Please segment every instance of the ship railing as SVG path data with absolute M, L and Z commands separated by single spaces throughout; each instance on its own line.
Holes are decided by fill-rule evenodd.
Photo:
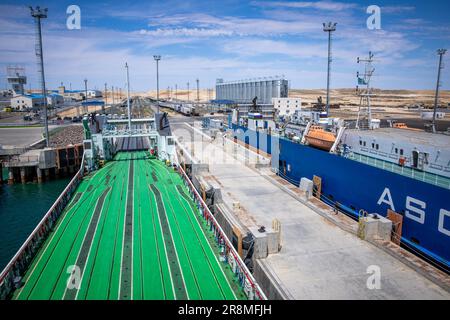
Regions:
M 52 230 L 60 216 L 69 202 L 74 191 L 78 186 L 84 175 L 85 169 L 84 167 L 85 153 L 83 155 L 81 165 L 78 171 L 54 203 L 41 220 L 14 256 L 6 266 L 0 275 L 0 299 L 3 300 L 9 298 L 13 292 L 21 286 L 22 282 L 22 277 L 28 268 L 33 259 L 48 235 Z
M 412 178 L 416 180 L 435 185 L 441 187 L 445 188 L 450 189 L 450 179 L 446 177 L 440 176 L 436 174 L 423 171 L 415 170 L 417 169 L 397 165 L 397 164 L 355 153 L 351 153 L 349 156 L 350 159 L 372 166 L 408 177 Z
M 240 284 L 249 300 L 267 300 L 266 296 L 254 278 L 221 227 L 217 221 L 185 172 L 181 166 L 178 166 L 178 169 L 193 198 L 203 217 L 212 231 L 214 232 L 215 238 L 221 248 L 221 257 L 225 262 L 229 263 L 233 271 L 238 278 Z

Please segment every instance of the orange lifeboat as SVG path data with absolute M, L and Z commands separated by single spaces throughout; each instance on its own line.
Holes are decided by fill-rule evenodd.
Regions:
M 393 126 L 393 128 L 400 129 L 402 129 L 414 131 L 424 131 L 420 129 L 410 128 L 404 123 L 394 123 Z
M 321 126 L 315 125 L 310 127 L 310 129 L 305 137 L 309 145 L 329 152 L 335 142 L 336 138 L 334 134 L 330 132 L 325 131 Z

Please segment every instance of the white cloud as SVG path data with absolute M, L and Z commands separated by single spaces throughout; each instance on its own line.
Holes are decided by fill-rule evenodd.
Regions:
M 299 9 L 309 8 L 321 10 L 335 11 L 339 11 L 351 9 L 358 7 L 358 5 L 354 3 L 349 3 L 329 1 L 299 1 L 295 2 L 295 1 L 291 2 L 285 1 L 253 1 L 252 4 L 256 6 L 267 7 L 274 7 L 297 8 L 301 8 Z
M 270 36 L 307 33 L 321 28 L 317 21 L 312 17 L 308 19 L 293 21 L 286 21 L 267 18 L 243 18 L 227 16 L 221 17 L 217 17 L 205 14 L 179 14 L 170 16 L 157 16 L 150 18 L 149 26 L 154 27 L 160 27 L 167 34 L 172 29 L 174 33 L 182 31 L 188 33 L 192 31 L 193 34 L 197 33 L 208 34 L 208 31 L 212 35 L 217 34 L 251 35 Z M 192 26 L 192 28 L 185 27 L 181 28 L 179 26 Z M 150 32 L 156 30 L 149 30 Z
M 382 14 L 384 13 L 393 14 L 409 12 L 415 11 L 416 8 L 413 6 L 382 6 L 381 9 Z
M 211 37 L 226 36 L 241 35 L 231 30 L 221 29 L 216 29 L 194 28 L 175 28 L 173 29 L 166 29 L 146 30 L 142 29 L 138 32 L 143 35 L 147 35 L 157 37 Z

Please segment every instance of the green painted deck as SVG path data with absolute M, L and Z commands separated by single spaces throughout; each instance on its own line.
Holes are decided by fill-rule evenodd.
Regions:
M 156 159 L 150 159 L 146 152 L 118 153 L 114 160 L 84 179 L 77 189 L 71 201 L 59 219 L 56 227 L 42 246 L 25 275 L 23 287 L 14 293 L 14 299 L 207 299 L 244 299 L 245 297 L 228 265 L 219 261 L 219 249 L 211 233 L 192 200 L 179 174 Z

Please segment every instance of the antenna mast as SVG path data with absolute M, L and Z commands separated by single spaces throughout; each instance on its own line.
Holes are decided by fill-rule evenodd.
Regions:
M 445 55 L 447 51 L 446 49 L 440 49 L 436 52 L 439 56 L 439 63 L 438 74 L 436 90 L 435 97 L 432 127 L 433 133 L 436 133 L 436 115 L 438 106 L 439 98 L 439 89 L 441 85 L 441 80 L 440 82 L 441 76 L 441 71 L 444 67 L 442 63 L 443 59 L 443 55 Z
M 356 125 L 356 129 L 361 129 L 366 127 L 362 124 L 367 121 L 367 129 L 372 129 L 371 99 L 374 95 L 372 92 L 371 83 L 371 79 L 373 75 L 375 70 L 372 65 L 373 61 L 374 54 L 370 51 L 368 59 L 363 59 L 357 58 L 357 63 L 365 63 L 365 69 L 364 74 L 361 75 L 358 70 L 357 74 L 358 84 L 357 89 L 357 93 L 360 98 L 360 103 Z M 360 84 L 364 89 L 359 89 Z

